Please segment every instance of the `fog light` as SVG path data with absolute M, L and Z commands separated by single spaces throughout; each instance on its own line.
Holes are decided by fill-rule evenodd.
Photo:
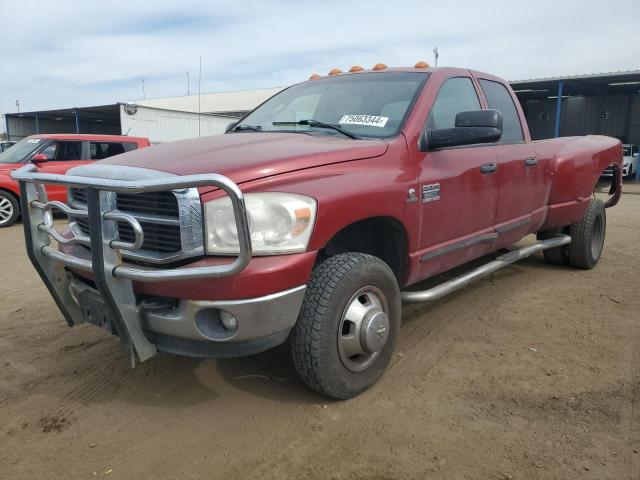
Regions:
M 226 330 L 231 331 L 235 331 L 238 326 L 238 322 L 235 316 L 228 312 L 221 309 L 220 314 L 220 319 L 222 324 Z

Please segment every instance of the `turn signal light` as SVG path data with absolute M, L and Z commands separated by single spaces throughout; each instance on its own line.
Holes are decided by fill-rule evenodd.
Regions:
M 337 75 L 342 73 L 342 70 L 341 70 L 337 68 L 334 68 L 329 71 L 328 75 L 333 76 L 333 75 Z
M 374 65 L 373 70 L 380 70 L 388 68 L 387 65 L 386 65 L 382 63 L 378 63 Z
M 426 62 L 422 61 L 418 61 L 414 66 L 414 68 L 429 68 L 429 64 Z
M 309 78 L 309 80 L 316 80 L 322 77 L 320 76 L 322 75 L 320 75 L 316 73 L 312 74 Z
M 349 72 L 356 72 L 364 70 L 363 66 L 355 65 L 350 68 Z

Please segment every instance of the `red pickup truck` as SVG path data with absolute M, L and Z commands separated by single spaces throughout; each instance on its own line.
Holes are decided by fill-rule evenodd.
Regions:
M 89 321 L 115 333 L 132 365 L 161 351 L 200 357 L 243 356 L 268 349 L 289 340 L 293 361 L 302 380 L 323 395 L 343 399 L 357 395 L 379 379 L 391 359 L 401 321 L 401 302 L 432 301 L 540 250 L 549 263 L 592 269 L 600 258 L 605 238 L 605 208 L 615 205 L 620 197 L 622 148 L 619 140 L 601 136 L 572 137 L 532 142 L 519 104 L 508 84 L 495 76 L 460 68 L 432 68 L 420 63 L 414 68 L 354 68 L 294 85 L 269 99 L 220 136 L 171 143 L 126 154 L 70 170 L 67 175 L 46 174 L 29 165 L 12 173 L 20 183 L 27 252 L 70 326 Z M 493 258 L 464 274 L 422 291 L 411 286 L 422 280 L 511 245 L 530 234 L 537 234 L 537 241 Z M 606 204 L 592 195 L 601 173 L 611 165 L 614 172 Z M 47 200 L 42 184 L 60 185 L 69 189 L 68 204 Z M 66 213 L 70 224 L 64 232 L 55 230 L 50 218 L 53 210 Z
M 30 162 L 37 167 L 39 172 L 50 173 L 64 173 L 72 167 L 107 158 L 111 156 L 150 146 L 149 140 L 144 138 L 110 135 L 76 134 L 42 134 L 27 137 L 6 150 L 0 153 L 0 228 L 11 226 L 16 222 L 20 214 L 19 203 L 19 189 L 18 182 L 9 177 L 12 171 Z M 66 187 L 50 185 L 46 187 L 49 198 L 53 200 L 66 201 Z

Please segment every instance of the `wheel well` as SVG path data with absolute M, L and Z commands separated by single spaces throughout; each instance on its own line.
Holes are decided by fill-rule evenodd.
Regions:
M 11 190 L 6 188 L 0 187 L 0 191 L 2 191 L 11 195 L 15 198 L 19 205 L 19 195 L 15 193 L 15 192 Z
M 390 217 L 374 217 L 355 222 L 345 227 L 336 234 L 332 238 L 321 251 L 320 260 L 345 252 L 355 252 L 371 254 L 381 259 L 388 264 L 394 273 L 399 283 L 402 284 L 407 269 L 408 255 L 407 257 L 408 243 L 406 231 L 399 221 Z

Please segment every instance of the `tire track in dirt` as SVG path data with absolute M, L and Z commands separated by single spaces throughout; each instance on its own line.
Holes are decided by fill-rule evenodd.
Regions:
M 205 361 L 196 366 L 195 375 L 201 383 L 212 390 L 210 396 L 182 413 L 168 407 L 166 414 L 150 408 L 140 408 L 140 415 L 127 424 L 128 442 L 126 450 L 114 455 L 109 467 L 115 472 L 125 471 L 134 476 L 167 475 L 174 471 L 184 473 L 184 469 L 197 471 L 198 460 L 184 466 L 185 458 L 196 458 L 203 462 L 207 457 L 209 462 L 215 457 L 220 468 L 216 471 L 222 478 L 235 468 L 231 459 L 232 451 L 244 450 L 243 469 L 252 464 L 258 464 L 269 456 L 263 452 L 279 444 L 284 451 L 296 437 L 290 433 L 310 430 L 309 422 L 313 422 L 313 412 L 320 407 L 314 405 L 319 398 L 303 389 L 296 379 L 294 390 L 289 386 L 290 382 L 275 378 L 276 371 L 269 371 L 269 381 L 261 368 L 260 360 L 256 360 L 253 371 L 259 373 L 247 373 L 236 376 L 242 380 L 231 380 L 220 376 L 217 361 Z M 269 444 L 260 443 L 252 445 L 246 436 L 249 432 L 263 433 L 269 431 L 271 438 Z M 183 363 L 181 359 L 167 356 L 159 367 L 170 369 Z M 274 406 L 283 403 L 276 398 L 292 397 L 301 404 L 289 404 L 289 408 L 276 410 Z M 252 381 L 258 388 L 245 391 L 239 388 Z M 273 399 L 252 395 L 253 391 L 275 397 Z M 106 434 L 118 435 L 118 428 L 108 429 Z M 281 432 L 273 431 L 274 422 L 282 428 Z M 173 435 L 169 439 L 164 435 L 164 431 L 171 431 Z M 268 353 L 261 356 L 266 360 L 274 356 Z M 151 464 L 140 459 L 156 459 Z M 189 375 L 183 371 L 175 374 Z

